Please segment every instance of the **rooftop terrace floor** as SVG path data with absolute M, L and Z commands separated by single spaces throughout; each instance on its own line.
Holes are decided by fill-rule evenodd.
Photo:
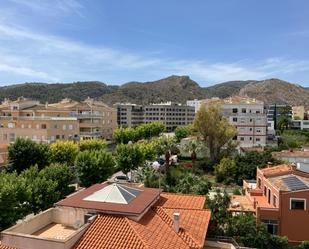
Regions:
M 72 227 L 68 227 L 61 224 L 55 223 L 51 223 L 46 226 L 32 234 L 41 238 L 58 239 L 65 239 L 77 231 L 73 228 Z

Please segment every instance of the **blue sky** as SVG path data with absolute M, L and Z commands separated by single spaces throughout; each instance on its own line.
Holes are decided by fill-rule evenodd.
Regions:
M 309 0 L 190 0 L 111 0 L 3 0 L 0 4 L 0 85 L 27 82 L 66 82 L 90 80 L 97 80 L 112 84 L 120 84 L 130 81 L 147 81 L 159 79 L 173 74 L 180 75 L 188 75 L 201 85 L 206 86 L 225 81 L 254 79 L 279 78 L 309 87 Z

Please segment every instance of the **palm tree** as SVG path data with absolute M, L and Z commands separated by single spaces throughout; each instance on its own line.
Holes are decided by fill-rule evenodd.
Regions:
M 192 171 L 194 174 L 195 170 L 195 163 L 197 158 L 197 154 L 200 149 L 201 151 L 201 146 L 199 141 L 195 140 L 191 140 L 183 146 L 184 151 L 189 152 L 190 154 L 191 159 L 192 163 Z
M 166 170 L 168 170 L 170 165 L 170 158 L 172 154 L 172 150 L 175 148 L 176 148 L 175 142 L 172 138 L 164 137 L 160 137 L 160 138 L 156 140 L 156 148 L 158 155 L 160 155 L 164 154 L 165 156 L 165 166 Z

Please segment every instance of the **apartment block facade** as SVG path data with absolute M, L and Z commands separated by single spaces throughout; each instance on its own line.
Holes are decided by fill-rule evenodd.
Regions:
M 165 103 L 153 104 L 143 106 L 139 105 L 127 104 L 116 104 L 118 117 L 117 118 L 119 126 L 126 127 L 135 127 L 143 123 L 160 122 L 164 124 L 168 132 L 172 131 L 178 126 L 185 126 L 190 124 L 193 122 L 195 115 L 195 107 L 169 102 Z
M 250 187 L 250 181 L 245 181 L 243 186 L 246 192 L 246 198 L 251 204 L 258 220 L 266 225 L 269 233 L 283 236 L 287 236 L 290 243 L 298 243 L 305 240 L 309 240 L 309 209 L 308 205 L 309 197 L 309 174 L 299 170 L 293 165 L 280 165 L 261 169 L 257 169 L 256 183 L 254 188 Z
M 240 147 L 249 147 L 264 146 L 266 145 L 267 131 L 267 120 L 266 115 L 264 109 L 264 103 L 255 99 L 246 97 L 235 96 L 228 98 L 224 99 L 214 98 L 210 99 L 200 100 L 201 104 L 197 105 L 195 100 L 193 104 L 196 106 L 217 104 L 222 107 L 223 114 L 228 120 L 230 124 L 234 125 L 237 129 L 238 135 L 233 139 L 238 141 Z M 187 104 L 191 104 L 188 101 Z
M 223 100 L 223 113 L 225 117 L 229 120 L 230 124 L 234 125 L 237 129 L 237 138 L 234 138 L 239 142 L 241 147 L 245 147 L 266 146 L 267 128 L 267 122 L 266 115 L 264 112 L 264 103 L 255 99 L 239 97 L 232 97 Z
M 117 127 L 116 118 L 116 110 L 106 106 L 102 103 L 89 99 L 82 102 L 78 102 L 67 99 L 65 99 L 58 103 L 52 104 L 42 104 L 37 101 L 23 98 L 20 98 L 15 101 L 5 100 L 0 106 L 0 143 L 7 144 L 14 141 L 19 137 L 32 139 L 34 141 L 48 143 L 59 139 L 66 140 L 76 140 L 86 138 L 101 138 L 111 139 L 113 130 Z

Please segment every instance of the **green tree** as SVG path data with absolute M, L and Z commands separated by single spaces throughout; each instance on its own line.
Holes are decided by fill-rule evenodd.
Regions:
M 228 158 L 222 158 L 219 164 L 215 166 L 215 170 L 214 171 L 217 181 L 220 182 L 224 181 L 227 185 L 228 184 L 234 181 L 235 178 L 237 173 L 237 167 L 235 162 L 234 159 Z
M 47 180 L 50 180 L 57 183 L 56 191 L 60 193 L 60 199 L 64 198 L 64 197 L 72 192 L 72 190 L 69 186 L 70 182 L 75 179 L 75 176 L 71 169 L 66 165 L 56 164 L 51 164 L 50 166 L 46 167 L 39 172 L 39 177 L 44 178 Z
M 177 151 L 178 149 L 173 138 L 163 136 L 154 140 L 153 140 L 155 151 L 156 149 L 157 155 L 164 155 L 165 157 L 165 164 L 166 170 L 168 170 L 170 165 L 170 159 L 173 153 L 173 151 Z
M 270 242 L 268 244 L 268 248 L 271 249 L 287 249 L 289 244 L 288 239 L 286 236 L 279 236 L 273 235 L 271 236 L 270 237 Z
M 263 152 L 259 152 L 251 151 L 253 152 L 248 152 L 243 155 L 237 155 L 235 158 L 237 173 L 235 179 L 238 185 L 242 185 L 242 179 L 255 179 L 256 175 L 256 167 L 263 168 L 270 162 L 274 165 L 279 164 L 282 162 L 272 157 L 271 153 L 268 151 Z
M 159 136 L 165 129 L 165 125 L 160 122 L 152 122 L 150 123 L 142 124 L 135 128 L 137 133 L 138 139 L 150 139 L 150 138 Z
M 175 137 L 177 142 L 178 142 L 182 141 L 180 140 L 187 137 L 192 134 L 193 130 L 193 125 L 189 125 L 184 127 L 180 126 L 177 126 L 174 132 L 175 132 Z
M 142 152 L 145 160 L 153 160 L 157 157 L 156 148 L 155 150 L 155 145 L 154 143 L 150 141 L 141 140 L 136 143 L 136 144 Z
M 116 147 L 116 156 L 115 156 L 117 167 L 122 170 L 122 172 L 126 174 L 132 170 L 136 169 L 143 164 L 145 160 L 144 158 L 144 154 L 142 150 L 139 145 L 135 144 L 118 144 Z
M 41 175 L 37 166 L 33 166 L 28 169 L 23 171 L 20 175 L 21 178 L 25 183 L 26 188 L 25 189 L 28 194 L 28 201 L 27 199 L 28 207 L 28 213 L 34 212 L 35 213 L 45 210 L 53 206 L 53 204 L 59 200 L 61 195 L 57 190 L 58 183 Z
M 223 194 L 220 189 L 216 189 L 216 194 L 212 199 L 208 197 L 206 204 L 206 208 L 210 209 L 211 211 L 211 218 L 208 230 L 208 234 L 211 235 L 217 235 L 221 236 L 225 234 L 226 225 L 231 216 L 231 214 L 228 209 L 230 204 L 230 197 L 224 190 Z
M 193 174 L 195 171 L 195 163 L 197 159 L 197 152 L 201 150 L 201 146 L 200 142 L 196 140 L 192 140 L 185 144 L 184 145 L 183 147 L 184 151 L 189 152 L 190 154 L 191 159 L 192 163 L 192 168 Z
M 28 199 L 28 193 L 25 189 L 25 185 L 20 179 L 16 173 L 8 173 L 0 172 L 0 230 L 5 229 L 9 227 L 14 224 L 16 220 L 21 219 L 25 215 L 26 215 L 28 210 L 25 204 Z
M 130 141 L 134 142 L 138 140 L 139 140 L 138 134 L 134 128 L 118 128 L 114 130 L 113 137 L 114 141 L 118 144 L 121 143 L 126 144 Z
M 19 173 L 28 168 L 36 164 L 39 168 L 43 168 L 49 164 L 49 155 L 48 146 L 44 144 L 39 144 L 29 139 L 17 138 L 13 144 L 9 146 L 8 151 L 9 157 L 9 161 L 12 167 L 12 170 L 16 170 Z
M 84 140 L 80 141 L 79 146 L 80 151 L 91 150 L 105 150 L 107 146 L 106 143 L 106 141 L 101 139 L 86 139 L 88 140 Z
M 222 111 L 220 107 L 216 105 L 212 105 L 207 108 L 205 105 L 202 105 L 198 112 L 196 113 L 195 118 L 193 124 L 195 129 L 199 132 L 203 139 L 209 150 L 210 155 L 210 159 L 215 162 L 219 161 L 220 154 L 223 146 L 229 142 L 237 133 L 236 128 L 232 125 L 230 125 L 228 121 L 223 116 Z
M 114 160 L 111 154 L 103 150 L 99 151 L 95 150 L 91 151 L 87 151 L 80 152 L 76 160 L 76 167 L 78 176 L 83 186 L 89 187 L 93 184 L 102 182 L 104 181 L 113 174 L 115 169 L 115 165 Z
M 299 245 L 298 244 L 297 249 L 309 249 L 309 241 L 304 241 Z
M 52 162 L 57 163 L 63 164 L 67 164 L 69 166 L 73 166 L 77 155 L 78 155 L 79 149 L 78 144 L 77 144 L 72 141 L 64 141 L 58 140 L 50 145 L 49 148 Z
M 210 189 L 211 189 L 211 183 L 204 177 L 199 177 L 195 175 L 191 174 L 188 174 L 183 177 L 181 177 L 177 185 L 175 186 L 176 192 L 180 193 L 189 194 L 206 195 L 208 194 Z
M 227 224 L 226 229 L 226 235 L 232 237 L 240 244 L 247 247 L 251 247 L 264 249 L 268 248 L 270 240 L 270 234 L 266 230 L 265 226 L 256 222 L 256 217 L 252 214 L 238 214 L 240 215 L 230 216 L 228 221 L 225 223 Z M 272 248 L 274 247 L 269 247 Z

